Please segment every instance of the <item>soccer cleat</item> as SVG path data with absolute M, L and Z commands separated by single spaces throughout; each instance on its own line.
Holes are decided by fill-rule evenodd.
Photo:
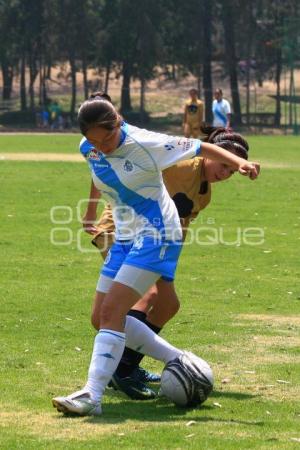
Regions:
M 148 383 L 146 382 L 152 383 L 156 383 L 160 382 L 161 378 L 162 377 L 158 374 L 155 374 L 150 372 L 143 368 L 139 367 L 138 367 L 132 372 L 131 376 L 143 383 Z
M 55 408 L 60 412 L 67 414 L 76 414 L 82 416 L 88 416 L 92 415 L 96 416 L 101 415 L 102 412 L 100 404 L 92 400 L 89 392 L 81 390 L 74 393 L 66 397 L 56 397 L 52 399 L 52 403 Z
M 114 374 L 111 380 L 110 384 L 115 390 L 119 390 L 126 394 L 129 398 L 136 400 L 150 400 L 156 398 L 156 392 L 151 389 L 144 384 L 136 378 L 130 377 L 121 378 L 115 374 Z

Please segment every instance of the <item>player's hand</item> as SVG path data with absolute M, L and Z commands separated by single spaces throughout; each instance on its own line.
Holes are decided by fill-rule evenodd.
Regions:
M 84 229 L 84 231 L 88 233 L 89 234 L 93 235 L 97 234 L 98 231 L 96 226 L 94 224 L 96 220 L 96 216 L 95 215 L 88 212 L 86 212 L 82 219 L 82 225 Z
M 249 176 L 250 179 L 253 180 L 257 178 L 260 172 L 260 164 L 256 162 L 250 162 L 246 161 L 246 162 L 241 164 L 238 171 L 239 171 L 240 174 L 245 176 Z

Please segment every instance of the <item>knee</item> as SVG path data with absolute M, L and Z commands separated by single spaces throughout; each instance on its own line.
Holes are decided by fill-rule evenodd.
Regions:
M 98 314 L 97 316 L 95 312 L 92 312 L 91 317 L 91 323 L 93 327 L 97 330 L 101 329 L 100 328 L 100 318 Z
M 109 303 L 111 302 L 106 302 L 104 301 L 101 307 L 101 312 L 99 320 L 99 326 L 100 328 L 100 322 L 102 327 L 102 324 L 110 323 L 114 317 L 118 316 L 118 312 L 116 307 L 114 307 Z
M 170 317 L 172 317 L 176 315 L 180 308 L 180 303 L 178 298 L 176 296 L 174 299 L 173 297 L 171 304 L 170 302 L 169 309 Z

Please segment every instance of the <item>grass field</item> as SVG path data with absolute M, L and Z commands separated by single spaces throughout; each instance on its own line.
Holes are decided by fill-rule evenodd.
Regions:
M 101 260 L 96 252 L 78 251 L 78 238 L 84 250 L 90 249 L 88 236 L 82 236 L 76 214 L 77 202 L 88 194 L 89 174 L 85 164 L 46 162 L 1 161 L 0 181 L 2 202 L 0 230 L 1 266 L 1 345 L 0 368 L 1 393 L 0 406 L 0 449 L 7 449 L 164 449 L 297 449 L 300 445 L 300 285 L 299 243 L 300 237 L 300 137 L 251 137 L 252 157 L 269 164 L 255 183 L 238 176 L 213 187 L 213 202 L 193 227 L 200 227 L 202 245 L 185 247 L 177 275 L 177 287 L 182 303 L 181 310 L 161 334 L 175 345 L 195 352 L 211 363 L 216 380 L 214 393 L 201 408 L 189 410 L 180 409 L 163 399 L 146 402 L 134 402 L 115 392 L 108 392 L 105 397 L 103 418 L 63 418 L 52 408 L 50 400 L 53 395 L 68 394 L 81 386 L 85 381 L 94 334 L 89 322 L 90 306 Z M 78 136 L 0 136 L 0 152 L 76 152 Z M 247 245 L 244 233 L 251 226 L 263 232 L 263 242 L 259 245 Z M 51 223 L 50 211 L 53 206 L 64 206 L 69 209 L 56 210 L 55 218 L 71 222 L 63 225 Z M 52 228 L 59 228 L 52 237 L 61 242 L 71 240 L 70 245 L 52 245 L 50 239 Z M 163 369 L 160 363 L 145 358 L 144 366 L 156 370 Z M 211 238 L 217 236 L 224 243 L 215 244 Z

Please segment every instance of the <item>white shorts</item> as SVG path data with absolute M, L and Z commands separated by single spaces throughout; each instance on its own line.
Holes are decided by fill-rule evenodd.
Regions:
M 158 279 L 161 278 L 161 274 L 150 271 L 143 269 L 138 268 L 130 265 L 123 264 L 122 266 L 116 275 L 115 278 L 111 278 L 101 273 L 97 284 L 96 291 L 103 293 L 108 293 L 113 283 L 114 282 L 118 282 L 123 284 L 133 289 L 139 293 L 141 297 L 148 291 L 151 286 L 155 284 Z

